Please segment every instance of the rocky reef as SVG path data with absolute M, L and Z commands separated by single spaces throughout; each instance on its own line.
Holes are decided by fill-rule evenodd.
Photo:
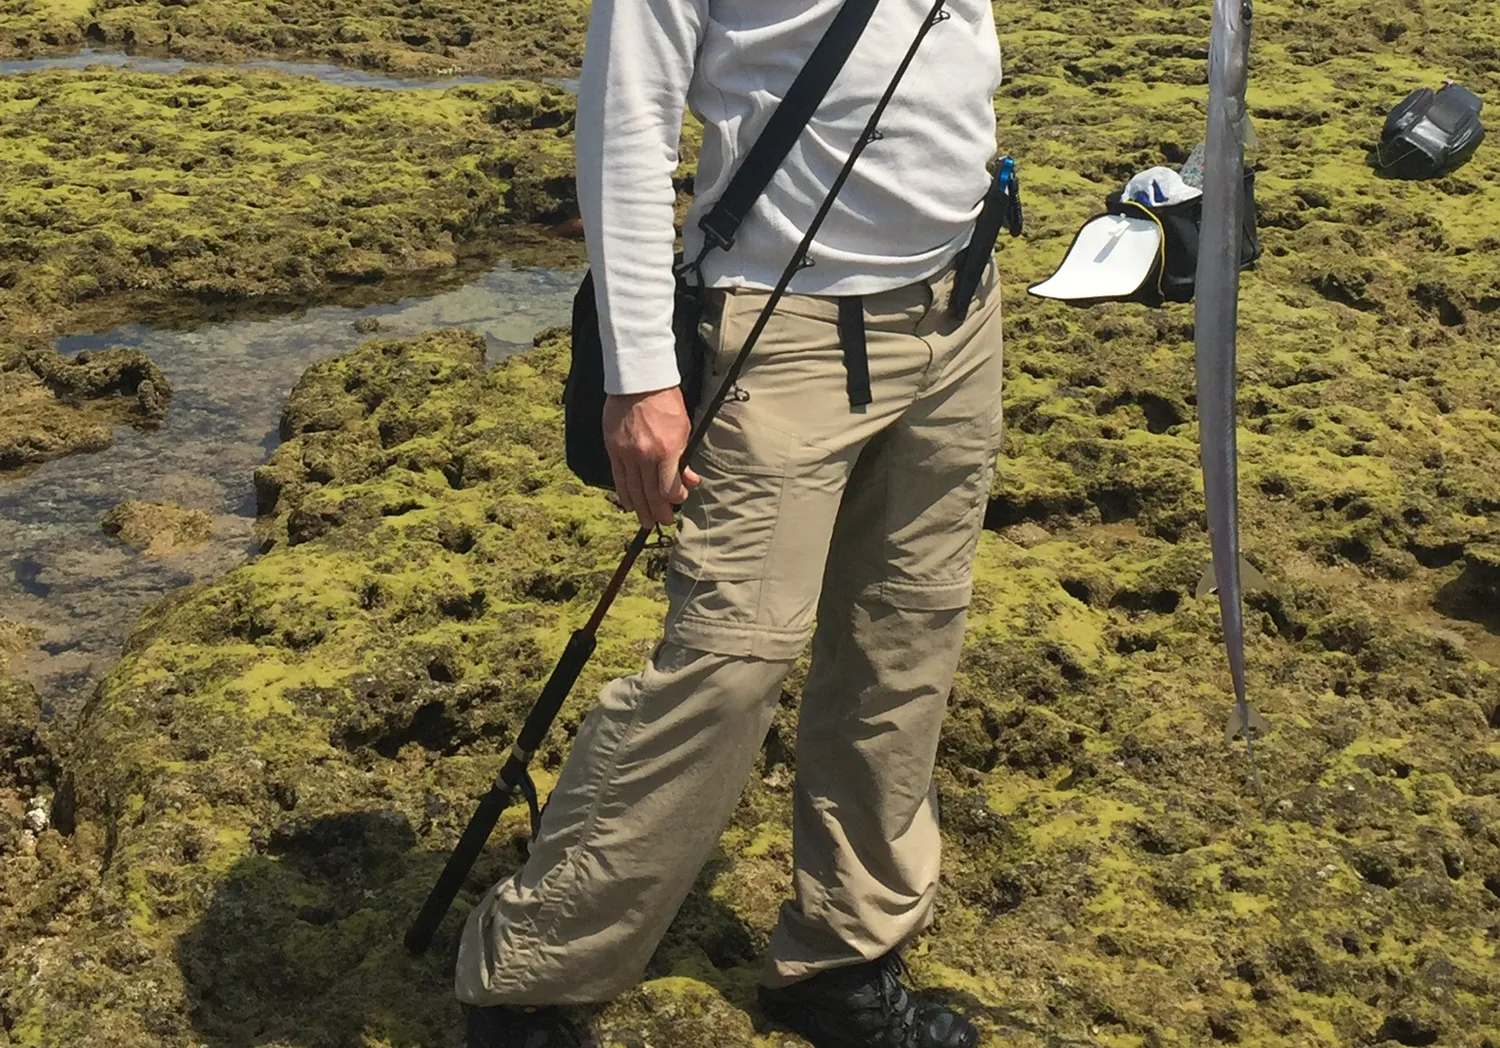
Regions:
M 122 320 L 171 318 L 199 307 L 292 306 L 337 298 L 383 282 L 453 269 L 468 254 L 485 254 L 501 236 L 523 224 L 562 224 L 576 217 L 572 173 L 572 99 L 560 89 L 523 83 L 464 86 L 442 91 L 389 92 L 343 88 L 288 74 L 215 70 L 167 76 L 98 69 L 0 77 L 0 160 L 8 174 L 0 196 L 0 473 L 67 453 L 107 448 L 113 424 L 159 422 L 171 390 L 158 370 L 138 351 L 114 350 L 67 360 L 46 346 L 45 336 L 76 328 L 106 328 Z
M 336 62 L 349 66 L 414 75 L 444 75 L 458 72 L 533 78 L 574 75 L 581 58 L 588 5 L 577 0 L 562 3 L 512 2 L 497 5 L 465 0 L 440 4 L 326 2 L 322 3 L 246 3 L 221 0 L 64 0 L 0 0 L 0 57 L 69 52 L 85 47 L 174 55 L 197 61 L 239 61 L 270 56 Z
M 327 296 L 333 288 L 454 265 L 464 248 L 520 222 L 563 220 L 576 214 L 572 185 L 571 97 L 559 89 L 521 83 L 453 87 L 445 91 L 388 92 L 334 87 L 309 78 L 271 72 L 214 70 L 169 77 L 104 69 L 0 77 L 0 156 L 10 173 L 0 200 L 0 323 L 11 330 L 52 330 L 101 296 L 131 295 L 146 304 L 168 297 L 221 303 L 273 298 L 296 302 Z
M 102 449 L 111 445 L 113 424 L 131 424 L 147 428 L 161 421 L 170 401 L 171 387 L 158 368 L 139 351 L 120 349 L 83 352 L 67 359 L 45 344 L 22 345 L 0 339 L 0 474 L 65 454 Z
M 202 510 L 188 509 L 176 505 L 127 500 L 108 511 L 101 519 L 101 528 L 108 534 L 129 545 L 144 549 L 149 556 L 165 556 L 201 545 L 213 536 L 213 522 L 211 516 Z
M 23 654 L 40 639 L 38 632 L 0 617 L 0 964 L 8 970 L 24 945 L 67 927 L 63 912 L 97 878 L 92 868 L 72 861 L 78 836 L 64 806 L 53 803 L 60 770 L 52 739 L 42 723 L 36 695 L 30 686 L 12 679 L 6 674 L 12 659 Z M 10 984 L 0 991 L 0 1017 L 11 1018 L 3 997 Z M 0 1027 L 9 1036 L 10 1022 L 4 1021 Z M 60 832 L 56 821 L 61 820 L 68 836 Z
M 74 734 L 61 793 L 83 839 L 108 842 L 77 919 L 19 951 L 3 1004 L 14 1044 L 457 1044 L 446 966 L 463 907 L 522 856 L 525 813 L 512 810 L 428 959 L 407 958 L 398 939 L 569 632 L 586 614 L 632 530 L 627 519 L 564 472 L 556 401 L 565 347 L 548 333 L 534 351 L 486 371 L 478 338 L 447 331 L 409 342 L 376 341 L 311 369 L 288 400 L 281 446 L 257 476 L 266 554 L 220 580 L 168 600 L 147 616 Z M 1268 797 L 1258 804 L 1218 728 L 1226 708 L 1215 612 L 1189 597 L 1205 545 L 1190 522 L 1171 543 L 1133 517 L 1106 522 L 1009 523 L 984 537 L 971 635 L 943 743 L 940 777 L 949 861 L 940 924 L 911 957 L 918 975 L 977 1013 L 996 1043 L 1248 1044 L 1491 1043 L 1500 931 L 1500 748 L 1495 741 L 1497 675 L 1462 632 L 1416 621 L 1379 595 L 1398 582 L 1301 557 L 1294 572 L 1266 564 L 1277 592 L 1255 598 L 1251 686 L 1277 727 L 1260 752 Z M 592 1018 L 620 1044 L 752 1044 L 769 1030 L 751 1007 L 757 960 L 788 882 L 790 757 L 799 675 L 791 681 L 751 788 L 653 966 L 652 981 Z M 661 614 L 659 551 L 627 587 L 590 668 L 538 761 L 545 785 L 599 682 L 644 660 Z
M 1063 3 L 997 10 L 1009 74 L 996 108 L 1025 185 L 1028 234 L 999 253 L 1007 290 L 1007 437 L 986 517 L 971 628 L 939 755 L 946 879 L 937 926 L 909 954 L 917 982 L 977 1017 L 989 1046 L 1500 1046 L 1500 245 L 1500 152 L 1427 184 L 1380 179 L 1365 157 L 1390 103 L 1449 74 L 1500 99 L 1500 61 L 1484 11 L 1447 3 L 1265 1 L 1257 6 L 1251 101 L 1264 258 L 1244 279 L 1240 347 L 1242 544 L 1271 587 L 1247 597 L 1250 689 L 1273 731 L 1257 744 L 1263 799 L 1221 729 L 1230 701 L 1216 606 L 1192 596 L 1208 552 L 1198 470 L 1190 308 L 1065 307 L 1019 294 L 1060 260 L 1074 231 L 1131 172 L 1184 159 L 1202 132 L 1208 8 Z M 76 725 L 43 726 L 28 688 L 0 682 L 0 1043 L 29 1046 L 438 1048 L 460 1044 L 448 966 L 464 908 L 525 854 L 525 812 L 509 811 L 428 958 L 408 958 L 399 940 L 566 639 L 590 609 L 634 528 L 603 496 L 580 487 L 561 466 L 562 332 L 543 332 L 532 351 L 487 369 L 480 337 L 448 330 L 410 341 L 379 340 L 311 367 L 288 399 L 276 452 L 255 475 L 263 555 L 216 580 L 180 591 L 147 614 Z M 492 222 L 568 215 L 568 101 L 510 85 L 386 98 L 272 74 L 203 73 L 173 80 L 87 73 L 0 80 L 1 150 L 24 149 L 23 190 L 6 190 L 0 305 L 10 319 L 60 317 L 122 287 L 199 296 L 288 296 L 447 260 Z M 789 813 L 799 669 L 730 827 L 638 989 L 589 1016 L 611 1048 L 793 1045 L 753 1007 L 758 961 L 790 881 Z M 544 792 L 599 684 L 642 663 L 658 632 L 665 553 L 655 549 L 625 588 L 593 661 L 536 762 Z M 99 9 L 0 6 L 5 31 L 41 20 L 109 41 L 128 24 L 187 25 L 208 7 L 145 4 Z M 247 29 L 246 48 L 363 60 L 386 35 L 323 51 L 327 22 L 306 38 Z M 55 367 L 9 349 L 1 380 L 40 390 Z M 462 17 L 419 8 L 370 15 L 382 26 Z M 0 660 L 36 639 L 0 622 Z M 452 60 L 436 34 L 402 52 Z M 140 133 L 151 149 L 89 151 Z M 94 161 L 118 152 L 130 162 L 101 176 Z

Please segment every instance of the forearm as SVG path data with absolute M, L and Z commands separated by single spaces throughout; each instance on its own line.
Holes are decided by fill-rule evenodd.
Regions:
M 606 391 L 615 395 L 673 387 L 679 381 L 672 332 L 675 192 L 672 183 L 686 98 L 706 14 L 707 0 L 597 0 L 592 11 L 581 82 L 577 123 L 578 191 L 601 325 Z

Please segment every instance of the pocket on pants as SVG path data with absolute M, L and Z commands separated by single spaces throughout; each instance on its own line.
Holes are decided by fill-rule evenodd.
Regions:
M 972 591 L 972 566 L 993 480 L 998 441 L 992 419 L 988 415 L 949 429 L 947 443 L 917 460 L 892 463 L 896 474 L 904 479 L 899 485 L 893 484 L 885 514 L 889 529 L 886 539 L 887 560 L 881 579 L 867 592 L 896 608 L 921 611 L 957 610 L 968 606 Z
M 739 404 L 726 405 L 716 417 L 690 466 L 702 477 L 702 482 L 683 506 L 671 563 L 674 571 L 697 581 L 742 581 L 764 578 L 780 514 L 795 437 L 785 431 L 753 421 Z

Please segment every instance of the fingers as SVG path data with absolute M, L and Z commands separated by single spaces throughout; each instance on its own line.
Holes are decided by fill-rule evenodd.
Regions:
M 625 511 L 634 513 L 643 528 L 672 522 L 673 509 L 661 490 L 660 471 L 657 456 L 639 447 L 629 445 L 622 447 L 610 447 L 610 455 L 615 491 L 619 504 Z
M 628 468 L 626 482 L 629 502 L 627 509 L 635 514 L 641 527 L 651 527 L 656 523 L 649 496 L 652 485 L 647 482 L 638 462 L 632 462 Z
M 670 512 L 671 508 L 680 505 L 687 500 L 688 490 L 683 481 L 676 461 L 661 460 L 658 464 L 657 482 L 658 488 Z
M 628 512 L 634 512 L 634 507 L 630 502 L 627 479 L 628 472 L 619 452 L 611 445 L 608 449 L 611 466 L 614 492 L 621 508 Z

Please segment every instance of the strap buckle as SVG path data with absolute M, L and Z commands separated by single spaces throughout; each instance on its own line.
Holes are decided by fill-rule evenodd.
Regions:
M 715 223 L 716 213 L 712 211 L 699 220 L 699 227 L 705 238 L 704 254 L 712 248 L 728 251 L 732 248 L 736 239 L 734 229 L 727 232 L 719 228 Z M 736 228 L 738 223 L 732 223 Z

